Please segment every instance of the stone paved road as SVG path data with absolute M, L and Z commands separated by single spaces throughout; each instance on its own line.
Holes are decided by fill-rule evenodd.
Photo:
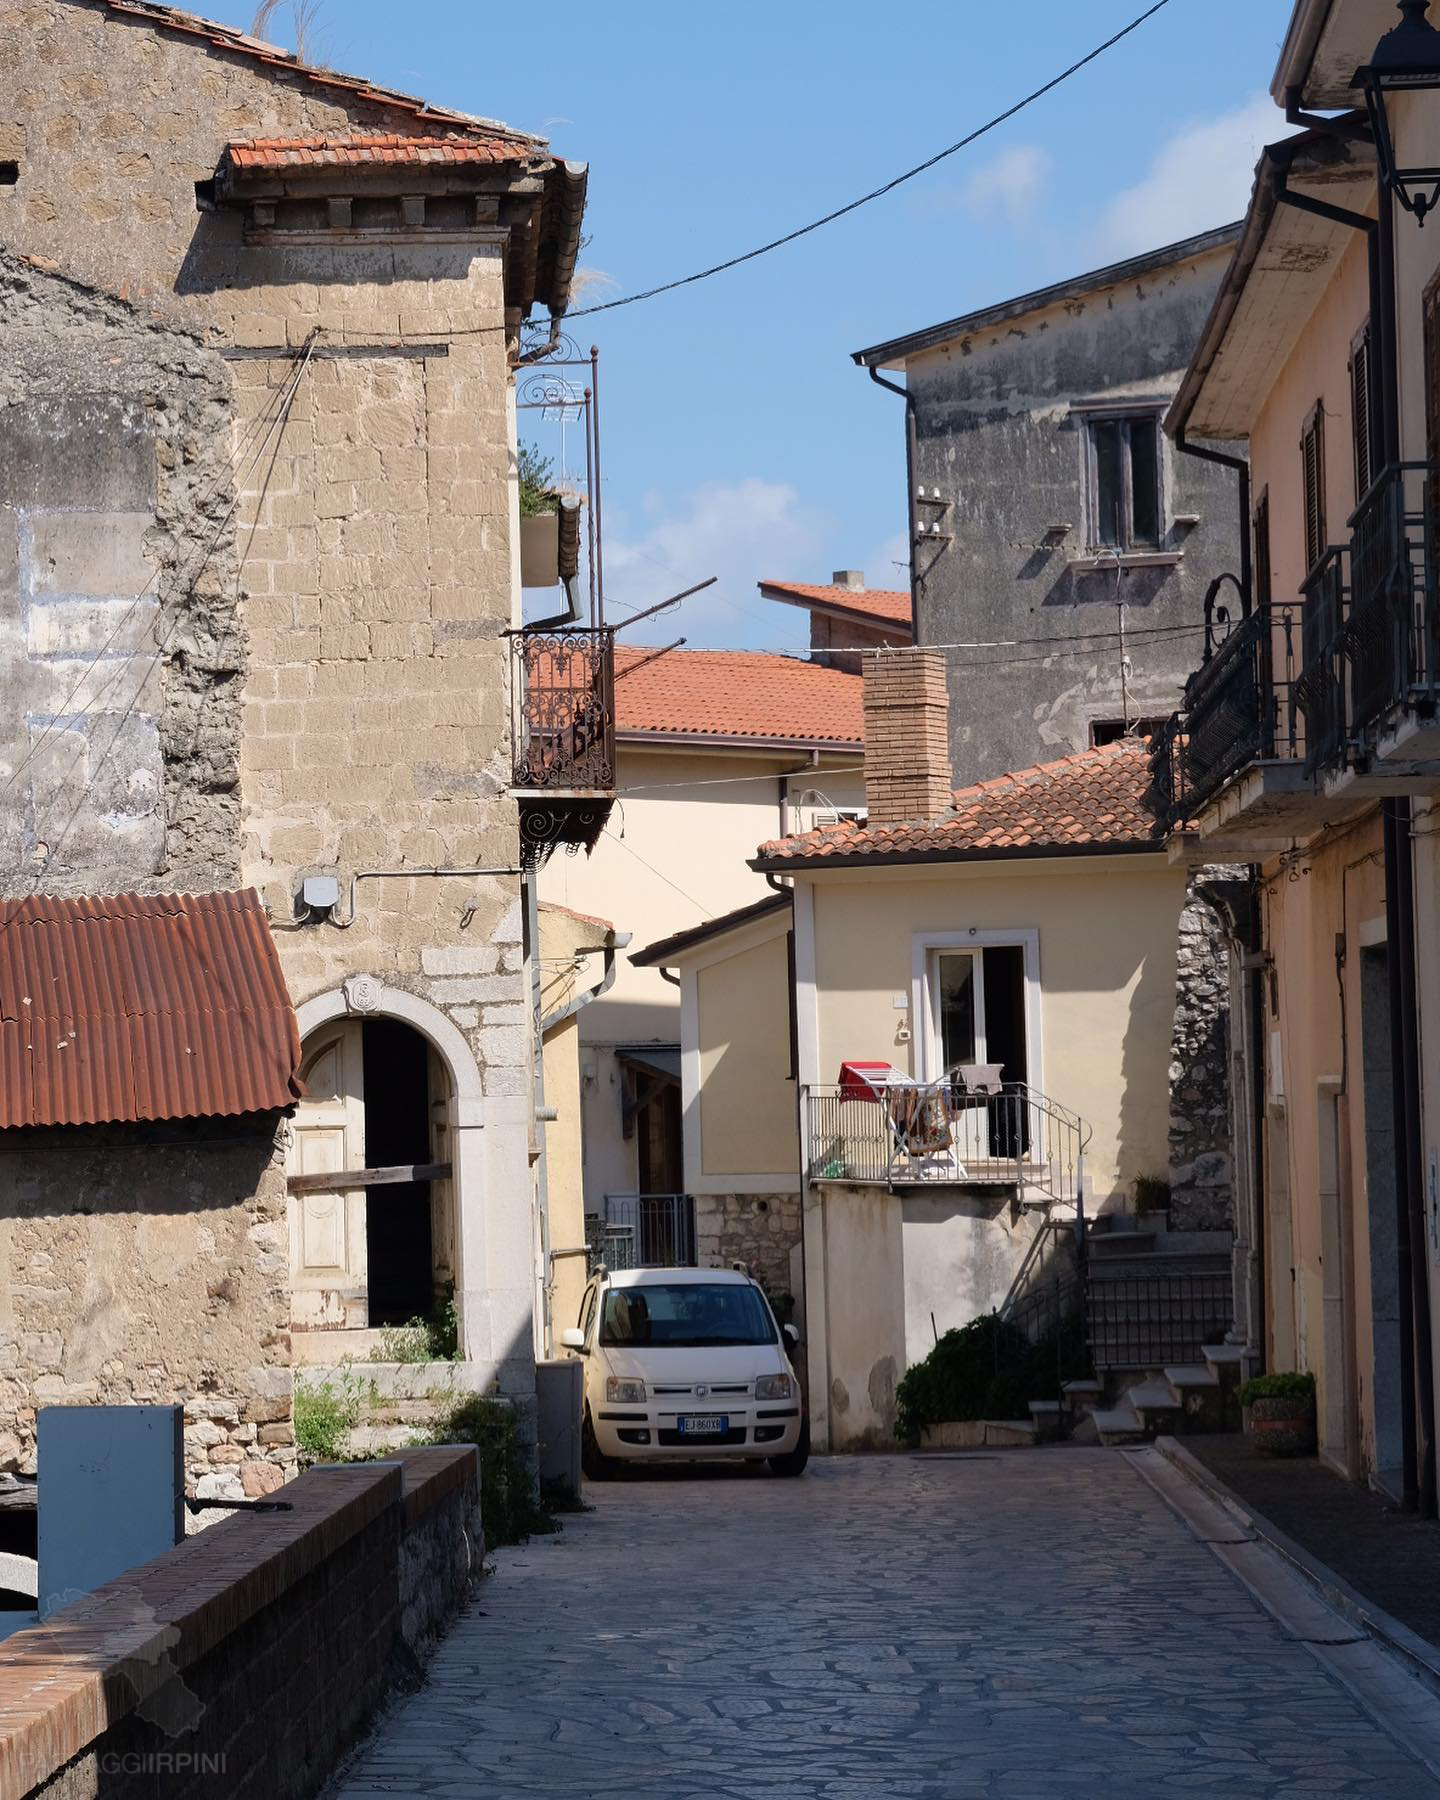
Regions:
M 657 1800 L 1047 1800 L 1060 1795 L 1135 1800 L 1164 1796 L 1440 1796 L 1440 1787 L 1235 1581 L 1116 1452 L 1059 1449 L 950 1459 L 903 1457 L 817 1461 L 800 1482 L 744 1473 L 634 1481 L 591 1490 L 597 1511 L 568 1521 L 562 1536 L 498 1554 L 498 1571 L 438 1651 L 427 1686 L 395 1709 L 335 1790 L 341 1800 L 383 1796 Z

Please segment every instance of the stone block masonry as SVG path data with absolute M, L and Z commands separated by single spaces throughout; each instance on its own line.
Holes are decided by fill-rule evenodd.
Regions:
M 1222 921 L 1197 884 L 1207 875 L 1223 871 L 1202 871 L 1191 883 L 1179 924 L 1176 1003 L 1170 1066 L 1170 1226 L 1176 1230 L 1234 1229 L 1233 1134 L 1229 1079 L 1229 979 L 1227 942 Z
M 245 1794 L 299 1800 L 320 1788 L 396 1680 L 407 1680 L 468 1592 L 483 1563 L 478 1451 L 458 1446 L 406 1454 L 391 1462 L 314 1470 L 286 1489 L 290 1511 L 235 1516 L 9 1640 L 0 1650 L 0 1800 L 42 1795 L 59 1800 L 136 1800 L 162 1792 L 179 1800 L 228 1800 Z
M 703 1195 L 695 1196 L 696 1261 L 702 1266 L 728 1266 L 738 1263 L 753 1267 L 773 1300 L 792 1292 L 791 1253 L 801 1240 L 802 1200 L 798 1193 Z

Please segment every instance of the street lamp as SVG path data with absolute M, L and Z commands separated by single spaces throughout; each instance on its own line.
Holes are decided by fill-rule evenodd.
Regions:
M 1440 202 L 1440 167 L 1403 168 L 1398 165 L 1387 105 L 1389 95 L 1440 88 L 1440 32 L 1427 21 L 1428 0 L 1397 0 L 1403 19 L 1380 39 L 1369 63 L 1356 70 L 1351 85 L 1363 89 L 1374 138 L 1381 180 L 1423 228 L 1427 216 Z

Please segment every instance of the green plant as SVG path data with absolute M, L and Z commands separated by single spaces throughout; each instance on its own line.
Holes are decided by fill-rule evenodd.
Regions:
M 413 1317 L 403 1325 L 383 1328 L 379 1343 L 369 1359 L 374 1362 L 409 1364 L 459 1360 L 458 1333 L 458 1317 L 454 1297 L 451 1293 L 436 1302 L 427 1318 Z
M 429 1430 L 412 1440 L 418 1446 L 465 1443 L 477 1445 L 481 1464 L 481 1515 L 488 1546 L 519 1543 L 533 1535 L 545 1535 L 560 1530 L 559 1523 L 541 1504 L 520 1442 L 514 1410 L 502 1401 L 488 1396 L 466 1395 L 452 1400 L 436 1417 Z
M 297 1380 L 293 1400 L 293 1414 L 296 1443 L 303 1458 L 308 1461 L 330 1462 L 348 1460 L 348 1434 L 357 1422 L 366 1394 L 365 1385 L 346 1372 L 337 1383 L 328 1380 L 307 1384 Z
M 551 459 L 544 457 L 531 445 L 520 443 L 517 454 L 517 469 L 519 488 L 519 509 L 521 517 L 533 517 L 555 512 L 557 503 L 553 487 L 553 469 Z
M 1132 1188 L 1136 1212 L 1167 1211 L 1170 1205 L 1172 1196 L 1171 1184 L 1167 1178 L 1154 1175 L 1140 1175 L 1133 1180 Z
M 1297 1399 L 1314 1400 L 1316 1387 L 1314 1374 L 1307 1372 L 1279 1372 L 1251 1378 L 1242 1385 L 1239 1391 L 1239 1400 L 1242 1405 L 1248 1406 L 1259 1400 L 1276 1399 Z
M 927 1358 L 909 1368 L 897 1387 L 897 1436 L 908 1443 L 918 1442 L 925 1427 L 951 1421 L 1023 1417 L 1029 1400 L 1054 1394 L 1057 1371 L 1067 1376 L 1086 1372 L 1086 1352 L 1078 1314 L 1070 1317 L 1032 1342 L 1018 1327 L 992 1312 L 942 1336 Z

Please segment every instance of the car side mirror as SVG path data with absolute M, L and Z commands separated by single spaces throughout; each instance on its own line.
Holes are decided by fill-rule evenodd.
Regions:
M 562 1330 L 560 1337 L 561 1345 L 565 1348 L 584 1352 L 585 1340 L 584 1334 L 580 1329 L 572 1327 Z
M 788 1344 L 792 1349 L 800 1347 L 802 1339 L 796 1326 L 790 1323 L 782 1325 L 782 1332 Z

